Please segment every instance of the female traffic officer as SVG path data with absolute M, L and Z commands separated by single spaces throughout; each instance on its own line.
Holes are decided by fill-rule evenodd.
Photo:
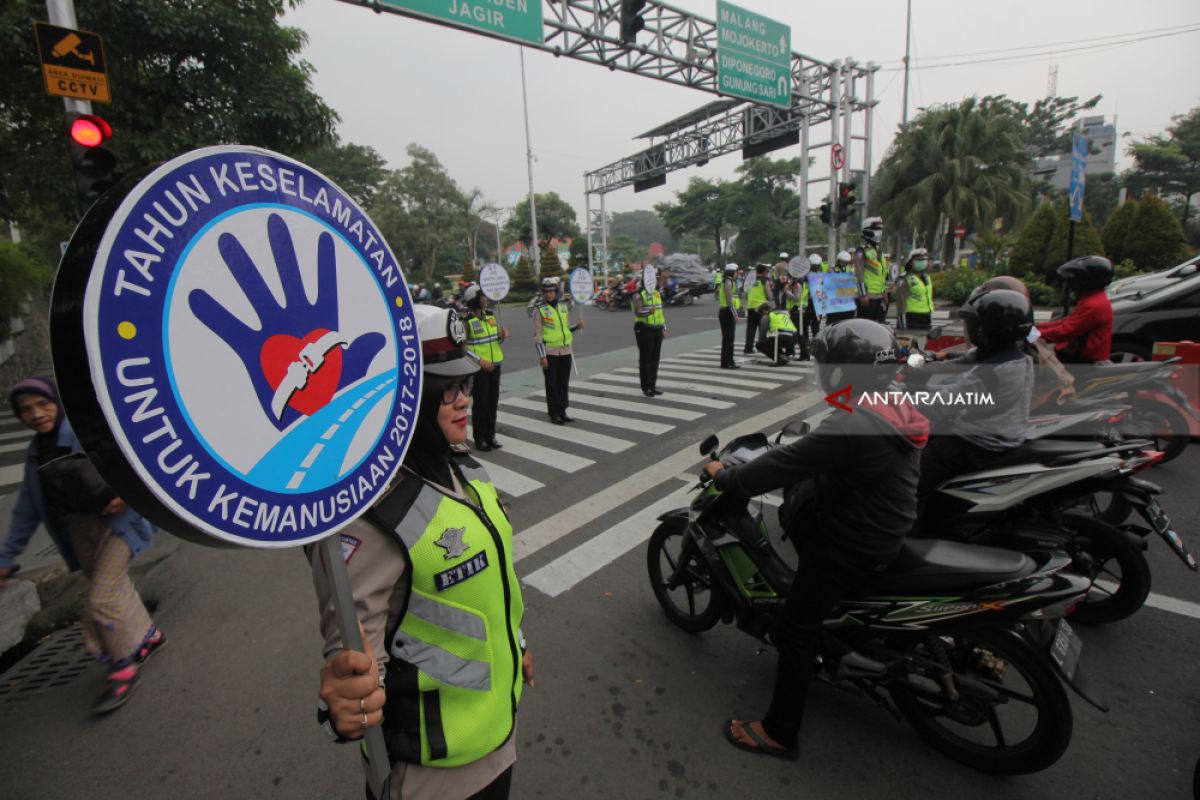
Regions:
M 928 267 L 928 251 L 923 248 L 916 248 L 910 254 L 905 264 L 903 272 L 896 284 L 896 295 L 898 310 L 898 319 L 904 329 L 915 330 L 928 330 L 931 325 L 933 305 L 933 289 L 932 282 L 926 271 Z
M 416 313 L 424 361 L 424 382 L 417 424 L 401 470 L 387 494 L 363 517 L 339 533 L 367 653 L 343 649 L 331 600 L 333 587 L 317 547 L 309 552 L 320 608 L 326 663 L 321 672 L 319 718 L 337 741 L 359 739 L 368 727 L 382 725 L 391 767 L 389 800 L 451 800 L 507 798 L 515 759 L 515 713 L 524 683 L 532 683 L 532 659 L 520 631 L 524 606 L 512 562 L 512 529 L 492 483 L 480 465 L 458 447 L 465 442 L 472 381 L 479 366 L 463 345 L 466 333 L 454 310 L 417 306 Z

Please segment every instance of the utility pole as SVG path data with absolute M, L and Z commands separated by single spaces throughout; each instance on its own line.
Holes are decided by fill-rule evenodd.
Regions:
M 530 143 L 530 133 L 524 61 L 524 47 L 520 47 L 519 51 L 524 112 L 527 165 L 529 189 L 529 199 L 532 239 L 530 251 L 531 255 L 531 270 L 535 276 L 540 274 L 540 257 L 536 213 L 536 205 L 532 170 L 533 156 Z
M 909 80 L 910 58 L 911 28 L 911 0 L 907 0 L 907 13 L 906 32 L 905 55 L 903 60 L 904 68 L 902 119 L 902 128 L 907 125 L 908 119 Z

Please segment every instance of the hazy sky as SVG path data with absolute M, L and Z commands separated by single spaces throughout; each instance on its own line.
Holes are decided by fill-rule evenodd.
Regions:
M 1122 140 L 1117 169 L 1130 165 L 1124 149 L 1132 139 L 1164 131 L 1171 118 L 1200 104 L 1200 5 L 1194 0 L 1094 0 L 1088 4 L 1058 0 L 913 0 L 913 66 L 910 88 L 910 118 L 920 106 L 957 102 L 968 96 L 1003 93 L 1029 103 L 1046 95 L 1049 66 L 1056 64 L 1059 96 L 1104 96 L 1097 110 L 1133 136 Z M 511 206 L 527 196 L 527 179 L 518 46 L 463 31 L 328 0 L 308 0 L 284 21 L 306 31 L 310 39 L 303 56 L 315 67 L 314 87 L 341 116 L 342 140 L 373 146 L 396 169 L 407 163 L 405 148 L 412 141 L 432 150 L 463 189 L 477 187 L 496 205 Z M 584 224 L 583 174 L 645 148 L 636 135 L 717 98 L 711 94 L 528 49 L 525 57 L 536 192 L 555 191 L 575 206 Z M 902 115 L 905 0 L 849 0 L 824 4 L 788 0 L 741 0 L 739 5 L 790 25 L 793 50 L 826 61 L 845 58 L 878 63 L 874 164 L 882 160 Z M 629 187 L 607 195 L 608 211 L 644 209 L 673 198 L 691 176 L 731 178 L 742 157 L 732 153 L 701 167 L 669 173 L 667 186 L 637 194 Z M 716 0 L 675 0 L 674 5 L 709 20 L 716 17 Z M 828 149 L 818 152 L 814 175 L 827 174 Z M 771 154 L 775 158 L 799 156 L 797 145 Z M 854 168 L 861 166 L 861 146 L 853 154 Z M 999 57 L 1011 59 L 973 64 L 960 63 Z M 1111 43 L 1134 38 L 1145 40 L 1117 45 Z

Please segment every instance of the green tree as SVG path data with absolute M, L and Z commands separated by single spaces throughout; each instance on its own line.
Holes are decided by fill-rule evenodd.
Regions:
M 532 293 L 536 292 L 536 283 L 526 256 L 522 255 L 518 260 L 512 276 L 512 290 L 514 294 L 527 296 Z
M 1056 217 L 1054 232 L 1050 240 L 1041 269 L 1041 279 L 1051 285 L 1059 285 L 1061 282 L 1056 272 L 1059 267 L 1068 260 L 1068 248 L 1070 233 L 1069 199 L 1064 195 L 1056 205 L 1055 212 Z M 1075 233 L 1072 254 L 1073 258 L 1089 255 L 1104 255 L 1104 248 L 1099 234 L 1092 223 L 1090 216 L 1085 210 L 1080 221 L 1075 226 Z
M 392 173 L 378 192 L 369 210 L 380 230 L 402 264 L 407 264 L 414 274 L 420 272 L 426 281 L 434 281 L 448 269 L 454 269 L 458 262 L 454 259 L 446 261 L 447 249 L 451 243 L 461 241 L 463 194 L 433 152 L 415 143 L 406 148 L 411 161 L 408 165 Z
M 693 177 L 685 189 L 676 193 L 676 203 L 656 203 L 655 210 L 671 234 L 677 238 L 694 233 L 711 238 L 716 254 L 726 253 L 725 240 L 738 230 L 731 224 L 735 214 L 734 203 L 740 189 L 736 184 L 718 180 L 714 181 Z
M 1082 112 L 1095 108 L 1102 98 L 1100 94 L 1080 103 L 1078 97 L 1049 97 L 1038 100 L 1031 107 L 1026 103 L 1009 98 L 1003 94 L 984 97 L 980 104 L 983 111 L 1012 117 L 1021 127 L 1025 144 L 1034 158 L 1071 152 L 1073 144 L 1074 122 Z
M 1130 199 L 1121 205 L 1109 218 L 1102 231 L 1101 237 L 1105 253 L 1115 265 L 1125 260 L 1125 241 L 1131 229 L 1138 212 L 1138 204 L 1136 200 Z
M 1096 224 L 1102 227 L 1106 225 L 1108 220 L 1117 208 L 1120 191 L 1120 179 L 1113 173 L 1101 173 L 1093 175 L 1087 175 L 1084 199 L 1084 208 L 1089 213 Z
M 213 0 L 181 3 L 164 0 L 93 0 L 77 4 L 78 27 L 104 36 L 113 103 L 99 111 L 114 127 L 113 147 L 123 171 L 129 173 L 200 146 L 237 142 L 297 155 L 332 140 L 337 115 L 311 88 L 312 67 L 299 57 L 307 37 L 301 30 L 279 24 L 287 3 L 282 0 Z M 45 94 L 30 20 L 46 18 L 45 4 L 39 0 L 9 0 L 0 12 L 0 163 L 0 219 L 19 222 L 27 232 L 36 224 L 63 225 L 77 220 L 79 212 L 66 153 L 62 102 Z
M 644 249 L 648 249 L 649 245 L 656 242 L 662 244 L 668 252 L 676 247 L 675 241 L 659 216 L 651 210 L 639 210 L 630 212 L 616 212 L 611 215 L 608 232 L 613 236 L 627 236 L 636 241 Z
M 1017 238 L 1011 234 L 1003 235 L 991 230 L 984 230 L 977 236 L 974 243 L 978 259 L 977 266 L 991 274 L 1002 274 L 1007 267 L 1007 262 Z
M 1183 115 L 1173 117 L 1173 125 L 1167 129 L 1167 136 L 1155 135 L 1131 146 L 1129 150 L 1135 161 L 1134 167 L 1123 176 L 1129 190 L 1139 195 L 1151 190 L 1163 197 L 1181 196 L 1181 224 L 1186 227 L 1190 217 L 1190 197 L 1200 191 L 1200 106 Z
M 1132 260 L 1139 269 L 1146 270 L 1162 269 L 1174 265 L 1187 258 L 1190 252 L 1182 227 L 1165 202 L 1153 194 L 1147 194 L 1140 199 L 1137 205 L 1137 213 L 1124 242 L 1123 259 Z
M 369 206 L 388 176 L 387 163 L 373 147 L 332 141 L 306 151 L 300 155 L 300 159 L 332 180 L 353 199 L 364 207 Z
M 1018 236 L 1008 265 L 1010 274 L 1018 277 L 1033 276 L 1040 276 L 1057 220 L 1053 203 L 1041 203 Z
M 644 261 L 647 257 L 647 248 L 629 236 L 623 235 L 611 235 L 608 244 L 612 259 L 617 259 L 623 262 L 637 262 Z
M 561 262 L 557 253 L 552 247 L 547 247 L 541 251 L 539 266 L 539 277 L 543 278 L 552 277 L 563 277 L 563 272 L 561 266 Z
M 52 265 L 31 248 L 0 239 L 0 341 L 7 340 L 12 332 L 12 320 L 21 315 L 23 306 L 33 294 L 49 287 L 53 273 Z
M 801 158 L 778 160 L 761 157 L 744 161 L 737 169 L 740 176 L 733 205 L 741 229 L 735 244 L 735 256 L 738 261 L 773 260 L 782 249 L 794 250 L 797 237 L 798 205 L 794 187 L 801 168 Z
M 539 248 L 555 236 L 561 239 L 580 237 L 581 233 L 574 208 L 554 192 L 544 194 L 535 194 Z M 505 236 L 510 239 L 521 242 L 528 246 L 532 245 L 532 225 L 529 210 L 528 197 L 514 207 L 512 214 L 505 224 L 503 230 Z
M 933 107 L 913 119 L 897 138 L 882 163 L 873 190 L 872 202 L 890 226 L 900 229 L 917 229 L 920 240 L 933 241 L 941 220 L 965 226 L 969 232 L 991 229 L 997 220 L 1018 221 L 1028 213 L 1030 202 L 1027 186 L 1028 148 L 1018 118 L 1003 104 L 970 97 L 959 104 Z M 953 242 L 947 240 L 943 260 L 949 259 Z

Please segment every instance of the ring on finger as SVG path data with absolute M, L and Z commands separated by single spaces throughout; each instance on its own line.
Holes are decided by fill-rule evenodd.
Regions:
M 364 706 L 364 699 L 360 697 L 359 704 L 359 710 L 360 714 L 364 713 L 365 709 Z
M 362 729 L 364 730 L 367 728 L 368 724 L 367 714 L 363 713 L 361 723 Z

